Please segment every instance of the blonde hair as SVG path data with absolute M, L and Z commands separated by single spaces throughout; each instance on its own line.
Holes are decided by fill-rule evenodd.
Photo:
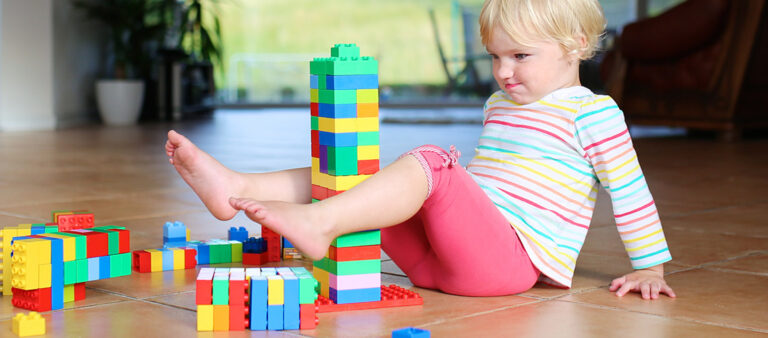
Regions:
M 487 45 L 494 29 L 501 28 L 515 41 L 525 46 L 530 46 L 537 41 L 546 40 L 558 43 L 566 54 L 581 52 L 579 58 L 585 60 L 594 56 L 605 27 L 605 20 L 602 8 L 597 0 L 486 0 L 479 17 L 480 30 L 483 45 Z M 582 35 L 586 43 L 584 47 L 580 41 Z

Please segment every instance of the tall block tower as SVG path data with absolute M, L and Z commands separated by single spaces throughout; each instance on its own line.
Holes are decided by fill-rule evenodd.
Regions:
M 360 57 L 359 48 L 353 44 L 338 44 L 331 48 L 331 58 L 315 58 L 310 64 L 312 171 L 312 194 L 313 202 L 322 200 L 348 190 L 379 170 L 378 63 L 371 57 Z M 381 275 L 380 234 L 379 229 L 343 235 L 333 241 L 326 257 L 314 263 L 313 275 L 321 283 L 321 295 L 332 300 L 338 304 L 377 301 L 381 299 Z

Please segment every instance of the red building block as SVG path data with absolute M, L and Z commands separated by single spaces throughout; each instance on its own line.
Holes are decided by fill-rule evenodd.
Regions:
M 261 253 L 243 253 L 243 259 L 242 264 L 245 265 L 255 265 L 260 266 L 268 262 L 267 254 L 268 253 L 265 252 Z
M 316 316 L 318 308 L 316 304 L 300 304 L 300 330 L 314 329 L 318 325 L 319 321 L 318 317 Z
M 143 250 L 138 250 L 133 252 L 133 263 L 132 261 L 133 270 L 142 273 L 151 272 L 151 254 Z
M 13 306 L 34 311 L 43 312 L 51 310 L 51 288 L 44 288 L 32 290 L 21 290 L 23 289 L 12 288 L 12 292 L 13 296 L 11 301 Z
M 185 269 L 191 269 L 196 267 L 197 266 L 197 262 L 195 258 L 195 257 L 197 253 L 195 249 L 189 248 L 185 248 Z
M 95 224 L 94 218 L 94 214 L 90 213 L 83 213 L 79 214 L 75 214 L 59 215 L 58 216 L 55 221 L 59 226 L 59 231 L 65 231 L 77 229 L 92 228 Z
M 375 174 L 379 169 L 379 161 L 378 159 L 374 159 L 372 160 L 359 160 L 357 166 L 358 164 L 358 174 L 361 175 L 368 175 Z
M 310 103 L 310 110 L 311 116 L 319 116 L 319 103 Z
M 74 284 L 74 301 L 83 300 L 86 298 L 86 293 L 85 282 L 81 282 L 83 283 L 78 283 Z
M 248 325 L 246 317 L 246 305 L 231 305 L 230 303 L 229 310 L 230 320 L 229 331 L 243 331 Z
M 212 305 L 212 279 L 202 280 L 198 279 L 196 282 L 196 305 Z
M 104 232 L 97 232 L 84 230 L 82 231 L 65 231 L 63 232 L 77 234 L 87 236 L 86 242 L 87 246 L 87 250 L 86 252 L 87 258 L 106 256 L 109 254 L 108 247 L 108 234 Z
M 371 245 L 369 246 L 347 247 L 338 248 L 331 245 L 329 252 L 329 258 L 335 261 L 353 261 L 362 260 L 381 259 L 381 250 L 380 245 Z
M 317 130 L 311 130 L 311 157 L 319 158 L 320 156 L 320 148 L 319 135 L 319 131 Z
M 234 280 L 230 280 L 229 291 L 229 305 L 245 305 L 248 298 L 248 281 L 244 280 L 242 281 Z
M 381 286 L 382 301 L 342 304 L 336 304 L 331 300 L 321 295 L 319 295 L 315 303 L 318 307 L 318 313 L 347 311 L 393 307 L 419 305 L 423 305 L 423 300 L 417 293 L 395 285 Z
M 312 184 L 311 189 L 311 196 L 313 199 L 322 200 L 327 198 L 328 196 L 328 189 L 324 187 L 318 185 Z
M 112 229 L 109 231 L 114 231 L 119 233 L 119 253 L 126 253 L 130 252 L 130 232 L 129 230 L 121 229 Z
M 262 227 L 262 237 L 267 243 L 267 256 L 268 262 L 281 262 L 281 244 L 280 235 L 271 230 L 266 227 Z

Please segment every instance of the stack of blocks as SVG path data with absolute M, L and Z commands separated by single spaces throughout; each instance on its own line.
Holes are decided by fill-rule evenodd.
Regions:
M 170 248 L 166 248 L 142 250 L 137 250 L 133 252 L 133 270 L 140 273 L 149 272 L 164 271 L 190 269 L 195 268 L 197 264 L 196 257 L 197 251 L 194 249 L 182 247 L 174 247 Z
M 312 171 L 312 194 L 313 202 L 333 196 L 351 188 L 379 170 L 378 68 L 377 61 L 370 57 L 360 57 L 359 48 L 353 44 L 337 44 L 331 50 L 331 58 L 315 58 L 310 64 Z M 381 287 L 380 234 L 378 230 L 343 235 L 335 240 L 325 258 L 314 263 L 313 274 L 321 284 L 321 294 L 339 304 L 347 303 L 377 301 L 381 299 Z
M 130 242 L 130 232 L 123 227 L 112 226 L 92 227 L 93 217 L 90 213 L 90 229 L 84 229 L 82 223 L 75 223 L 71 217 L 65 226 L 73 230 L 62 231 L 56 226 L 23 225 L 3 229 L 3 249 L 11 248 L 10 263 L 4 259 L 4 274 L 3 295 L 13 295 L 12 303 L 14 306 L 35 311 L 44 311 L 62 309 L 64 303 L 86 298 L 84 282 L 128 275 L 130 274 L 131 259 L 129 250 Z M 8 257 L 9 250 L 3 250 L 4 257 Z
M 198 331 L 231 331 L 248 329 L 253 330 L 293 330 L 314 328 L 317 323 L 315 303 L 317 296 L 316 288 L 317 282 L 304 267 L 282 268 L 205 268 L 201 269 L 196 282 L 196 298 L 198 322 Z

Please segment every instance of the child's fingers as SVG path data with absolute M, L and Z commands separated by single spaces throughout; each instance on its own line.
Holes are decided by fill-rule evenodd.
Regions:
M 672 288 L 665 284 L 661 286 L 660 292 L 667 294 L 669 297 L 674 298 L 676 297 L 676 295 Z
M 623 276 L 622 277 L 614 279 L 611 283 L 611 284 L 608 290 L 612 292 L 617 290 L 620 286 L 626 282 L 626 278 L 627 277 Z
M 650 295 L 651 299 L 658 299 L 660 289 L 660 285 L 656 283 L 654 283 L 650 285 Z
M 615 294 L 618 296 L 623 296 L 630 291 L 636 287 L 637 282 L 633 281 L 625 281 Z
M 647 283 L 642 283 L 640 286 L 640 291 L 643 299 L 647 299 L 645 300 L 651 299 L 651 286 Z

